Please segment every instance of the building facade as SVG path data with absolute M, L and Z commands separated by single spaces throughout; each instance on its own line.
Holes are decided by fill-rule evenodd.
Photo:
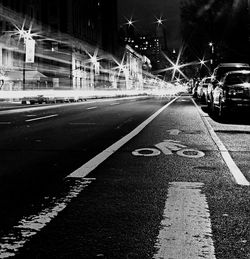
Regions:
M 33 81 L 31 85 L 28 79 L 25 83 L 25 71 L 27 76 L 28 72 L 33 70 L 38 71 L 44 75 L 47 79 L 46 86 L 80 89 L 91 89 L 95 87 L 95 78 L 98 71 L 99 62 L 94 64 L 90 61 L 98 48 L 100 53 L 108 52 L 114 54 L 117 50 L 116 15 L 116 0 L 107 1 L 101 0 L 88 0 L 84 1 L 76 0 L 72 1 L 68 0 L 0 0 L 0 37 L 1 47 L 0 56 L 1 76 L 8 74 L 12 71 L 19 71 L 23 76 L 23 88 L 31 88 L 35 86 Z M 25 60 L 25 38 L 20 36 L 21 29 L 31 33 L 32 37 L 35 41 L 35 58 L 33 63 L 26 64 Z M 104 60 L 103 68 L 110 66 L 111 59 L 106 59 L 106 65 Z M 21 82 L 15 82 L 16 87 L 21 86 Z

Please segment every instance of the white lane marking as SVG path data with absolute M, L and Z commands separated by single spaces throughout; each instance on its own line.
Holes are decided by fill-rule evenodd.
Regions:
M 115 103 L 110 104 L 110 106 L 116 105 L 121 103 L 117 102 Z
M 165 155 L 169 155 L 173 154 L 172 151 L 177 151 L 183 149 L 181 148 L 186 148 L 187 146 L 181 144 L 180 141 L 168 139 L 169 140 L 164 140 L 164 141 L 155 145 L 156 147 L 162 151 Z
M 133 155 L 136 156 L 143 156 L 148 157 L 157 156 L 161 154 L 162 153 L 158 150 L 153 148 L 140 148 L 142 149 L 137 149 L 132 152 Z
M 36 117 L 38 115 L 32 114 L 28 114 L 25 116 L 30 117 Z
M 21 219 L 12 229 L 9 233 L 0 238 L 0 258 L 7 258 L 15 256 L 18 251 L 30 240 L 32 236 L 36 235 L 36 234 L 56 217 L 61 211 L 65 209 L 68 204 L 72 201 L 72 199 L 77 197 L 83 189 L 89 185 L 91 181 L 96 180 L 93 178 L 84 178 L 77 181 L 74 186 L 72 186 L 67 194 L 63 197 L 59 199 L 55 199 L 52 196 L 52 204 L 45 208 L 41 210 L 38 214 L 26 216 Z
M 84 177 L 86 176 L 93 170 L 110 156 L 114 153 L 121 147 L 125 144 L 140 132 L 154 119 L 164 110 L 175 101 L 180 97 L 176 97 L 171 101 L 161 108 L 147 119 L 128 134 L 116 142 L 100 153 L 86 163 L 76 170 L 67 176 L 68 177 Z
M 50 115 L 36 118 L 25 120 L 26 122 L 30 122 L 34 121 L 41 120 L 54 117 L 58 116 L 58 114 L 52 114 L 54 115 Z
M 3 121 L 2 121 L 1 120 L 0 125 L 10 125 L 12 123 L 10 122 L 5 121 L 7 122 Z
M 88 110 L 96 109 L 98 107 L 96 106 L 92 106 L 94 107 L 85 108 Z
M 205 156 L 204 152 L 194 149 L 184 149 L 180 150 L 176 152 L 177 154 L 177 155 L 188 158 L 200 158 Z
M 200 192 L 204 184 L 196 182 L 192 183 L 184 182 L 171 182 L 168 192 L 168 197 L 165 204 L 164 214 L 161 223 L 161 227 L 155 247 L 158 251 L 153 258 L 158 259 L 215 259 L 214 248 L 212 237 L 212 234 L 210 216 L 208 206 L 205 195 Z
M 237 184 L 246 186 L 250 186 L 250 184 L 248 180 L 245 177 L 236 164 L 233 160 L 227 149 L 217 135 L 208 121 L 205 117 L 203 117 L 199 108 L 199 107 L 193 99 L 192 100 L 196 107 L 205 125 L 213 140 L 217 146 L 221 154 L 221 155 L 234 178 Z
M 166 131 L 169 132 L 170 135 L 178 135 L 181 131 L 178 129 L 171 129 Z

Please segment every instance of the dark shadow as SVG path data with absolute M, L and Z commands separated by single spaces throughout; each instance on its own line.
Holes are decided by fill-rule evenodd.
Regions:
M 210 110 L 207 105 L 200 105 L 201 108 L 203 112 L 208 114 L 213 120 L 219 123 L 229 124 L 242 125 L 250 125 L 250 109 L 234 109 L 227 112 L 223 117 L 219 117 L 217 113 Z

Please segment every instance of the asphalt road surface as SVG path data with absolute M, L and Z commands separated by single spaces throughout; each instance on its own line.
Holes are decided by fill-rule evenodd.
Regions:
M 150 97 L 101 100 L 82 103 L 31 107 L 3 108 L 0 112 L 0 144 L 1 165 L 0 178 L 0 258 L 115 258 L 193 259 L 204 258 L 250 259 L 250 186 L 250 150 L 249 146 L 250 124 L 246 116 L 240 122 L 237 115 L 224 122 L 214 119 L 188 95 L 175 98 L 171 97 L 154 98 Z

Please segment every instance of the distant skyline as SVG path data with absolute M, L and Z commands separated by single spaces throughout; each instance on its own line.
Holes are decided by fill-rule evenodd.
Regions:
M 154 33 L 154 29 L 156 25 L 156 18 L 163 18 L 163 26 L 165 26 L 167 34 L 167 42 L 169 49 L 175 49 L 179 48 L 181 44 L 180 27 L 180 0 L 122 0 L 118 0 L 118 19 L 119 25 L 126 24 L 126 18 L 135 21 L 134 25 L 136 30 L 141 33 Z

